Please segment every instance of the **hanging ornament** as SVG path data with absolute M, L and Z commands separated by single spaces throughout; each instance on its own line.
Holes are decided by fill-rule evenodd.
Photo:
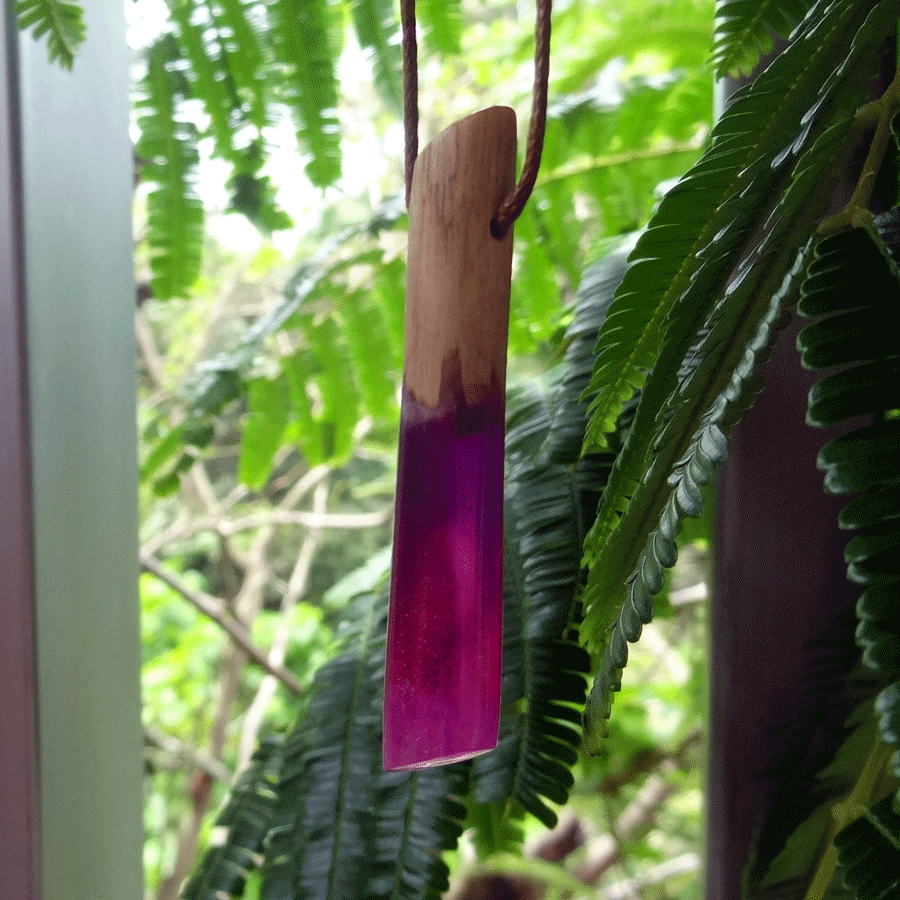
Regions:
M 512 255 L 512 223 L 524 207 L 536 179 L 544 133 L 549 52 L 550 0 L 538 1 L 534 105 L 523 174 L 515 188 L 516 120 L 512 108 L 491 106 L 448 127 L 417 156 L 417 96 L 414 0 L 404 0 L 400 7 L 403 21 L 407 196 L 409 220 L 404 367 L 392 573 L 384 695 L 383 761 L 385 769 L 410 769 L 449 763 L 488 751 L 497 745 L 502 681 L 503 477 L 506 360 Z

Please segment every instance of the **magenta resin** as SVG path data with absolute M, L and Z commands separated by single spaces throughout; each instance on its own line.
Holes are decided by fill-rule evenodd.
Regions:
M 404 389 L 398 472 L 398 488 L 385 682 L 383 759 L 385 769 L 409 769 L 452 762 L 490 750 L 497 744 L 501 684 L 504 401 L 499 386 L 479 404 L 469 406 L 459 388 L 458 361 L 453 360 L 455 372 L 445 365 L 439 408 L 428 408 Z

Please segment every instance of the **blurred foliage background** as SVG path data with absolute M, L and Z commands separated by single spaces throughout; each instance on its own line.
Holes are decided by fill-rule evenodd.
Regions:
M 138 280 L 136 323 L 140 371 L 143 681 L 146 758 L 146 898 L 171 900 L 213 835 L 214 814 L 263 734 L 289 727 L 305 703 L 312 674 L 331 654 L 348 599 L 382 579 L 389 563 L 402 348 L 405 234 L 397 13 L 390 2 L 243 3 L 253 30 L 237 36 L 229 0 L 199 4 L 137 0 L 129 5 L 135 81 L 135 239 Z M 562 357 L 582 271 L 647 220 L 662 189 L 697 160 L 712 123 L 712 0 L 564 0 L 555 5 L 547 137 L 538 187 L 517 225 L 510 337 L 510 381 L 541 371 Z M 579 761 L 570 801 L 552 832 L 527 819 L 525 853 L 481 855 L 466 838 L 451 859 L 453 898 L 699 897 L 706 521 L 692 522 L 658 617 L 634 652 L 603 755 Z M 459 117 L 496 102 L 516 108 L 523 147 L 532 81 L 533 9 L 529 2 L 420 2 L 421 145 Z M 304 47 L 279 45 L 278 16 L 327 15 L 291 32 Z

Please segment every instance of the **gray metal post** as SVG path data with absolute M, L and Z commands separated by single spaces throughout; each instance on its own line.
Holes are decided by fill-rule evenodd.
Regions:
M 24 345 L 24 323 L 18 115 L 17 42 L 10 4 L 0 7 L 0 620 L 3 630 L 0 640 L 0 835 L 0 883 L 10 896 L 23 900 L 38 900 L 36 741 L 35 717 L 36 683 L 34 668 L 34 609 L 32 600 L 30 483 Z
M 25 350 L 30 397 L 31 487 L 38 751 L 38 850 L 42 900 L 138 900 L 141 896 L 141 736 L 139 706 L 139 643 L 137 585 L 137 480 L 131 219 L 132 155 L 129 137 L 129 60 L 122 3 L 84 0 L 88 36 L 70 73 L 47 61 L 46 46 L 23 34 L 19 41 L 19 91 L 21 166 L 21 227 L 24 267 Z

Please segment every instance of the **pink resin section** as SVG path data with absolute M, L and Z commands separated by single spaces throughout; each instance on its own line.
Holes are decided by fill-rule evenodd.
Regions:
M 497 742 L 501 691 L 504 403 L 502 389 L 494 388 L 485 402 L 468 406 L 458 390 L 444 390 L 438 410 L 421 403 L 403 388 L 396 511 L 384 699 L 383 762 L 386 770 L 432 766 L 468 758 L 494 748 Z

